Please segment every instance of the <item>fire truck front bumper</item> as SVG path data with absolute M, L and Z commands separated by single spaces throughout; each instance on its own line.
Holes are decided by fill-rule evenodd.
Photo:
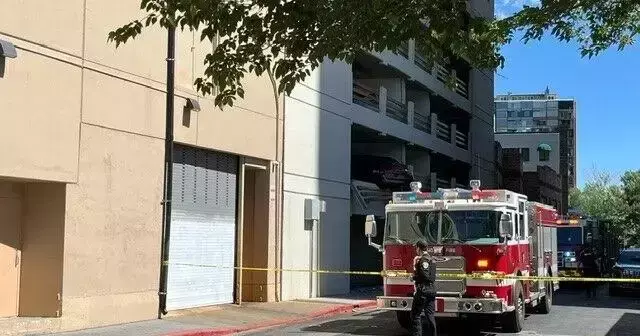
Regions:
M 436 297 L 436 316 L 445 317 L 456 317 L 465 314 L 500 314 L 514 310 L 514 306 L 508 306 L 504 300 L 497 298 L 469 298 L 447 297 Z M 383 310 L 410 311 L 413 301 L 413 297 L 392 297 L 382 296 L 377 298 L 377 308 Z

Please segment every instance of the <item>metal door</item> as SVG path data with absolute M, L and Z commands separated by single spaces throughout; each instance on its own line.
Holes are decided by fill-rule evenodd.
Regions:
M 169 260 L 167 294 L 167 309 L 172 310 L 228 303 L 233 303 L 236 238 L 236 213 L 238 158 L 233 155 L 177 145 L 174 152 L 172 210 L 169 249 Z

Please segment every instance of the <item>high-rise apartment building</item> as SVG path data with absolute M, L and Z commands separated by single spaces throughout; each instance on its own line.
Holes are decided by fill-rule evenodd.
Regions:
M 536 172 L 538 166 L 548 166 L 560 175 L 562 195 L 562 203 L 560 208 L 564 210 L 568 209 L 568 194 L 570 189 L 576 186 L 576 157 L 577 151 L 576 140 L 577 136 L 576 119 L 576 100 L 568 98 L 561 98 L 556 94 L 550 93 L 548 88 L 542 93 L 496 95 L 495 100 L 495 126 L 496 140 L 500 142 L 503 148 L 519 148 L 523 162 L 523 172 Z

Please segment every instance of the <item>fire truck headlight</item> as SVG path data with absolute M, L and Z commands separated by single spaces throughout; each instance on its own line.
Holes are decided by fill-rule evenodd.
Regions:
M 478 302 L 474 304 L 474 309 L 477 311 L 481 311 L 483 307 L 482 303 Z
M 397 307 L 397 301 L 395 300 L 391 300 L 390 303 L 390 307 L 394 307 L 393 308 Z
M 484 268 L 488 267 L 488 260 L 484 259 L 479 259 L 477 262 L 477 266 L 481 268 Z

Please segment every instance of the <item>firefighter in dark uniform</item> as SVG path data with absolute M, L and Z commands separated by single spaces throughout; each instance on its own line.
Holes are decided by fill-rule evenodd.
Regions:
M 584 247 L 580 252 L 579 257 L 580 264 L 582 265 L 583 273 L 584 277 L 591 278 L 596 278 L 600 277 L 599 268 L 597 262 L 597 256 L 594 249 L 592 245 L 591 237 L 587 236 L 587 241 Z M 598 284 L 597 282 L 585 282 L 586 290 L 586 294 L 588 298 L 594 297 L 595 299 L 596 296 Z
M 411 331 L 413 336 L 421 336 L 423 335 L 436 336 L 435 307 L 435 299 L 436 295 L 435 284 L 436 266 L 431 257 L 427 252 L 427 243 L 421 240 L 416 243 L 417 252 L 418 256 L 414 260 L 414 272 L 412 277 L 415 287 L 415 292 L 411 312 L 411 316 L 412 326 Z

